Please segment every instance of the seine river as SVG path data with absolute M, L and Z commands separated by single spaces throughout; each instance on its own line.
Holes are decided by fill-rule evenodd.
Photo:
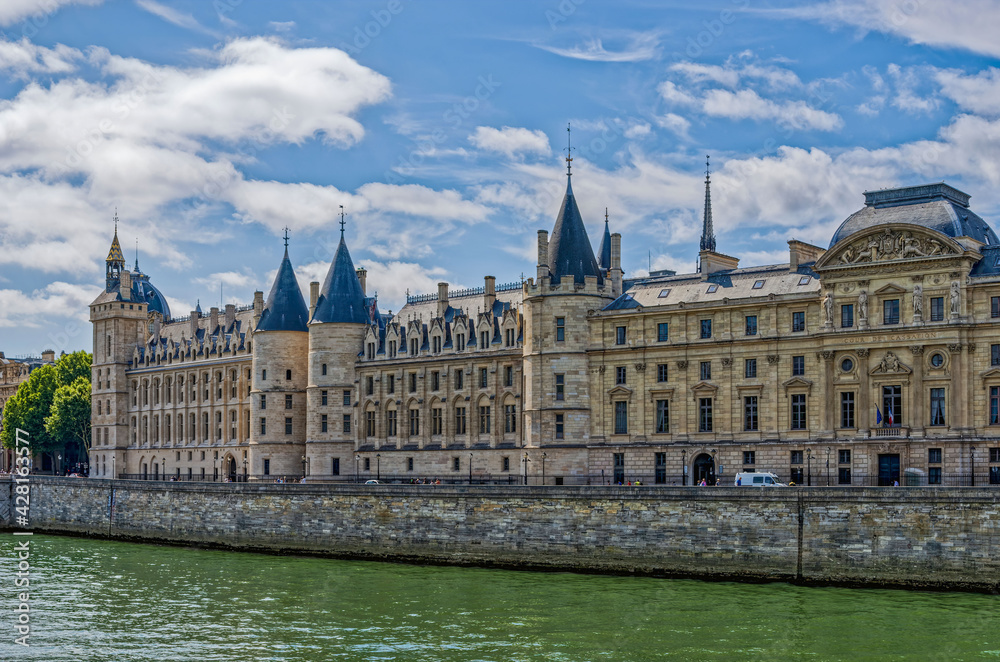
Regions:
M 89 661 L 280 661 L 359 660 L 440 661 L 738 660 L 1000 660 L 1000 598 L 988 595 L 797 587 L 779 583 L 762 585 L 404 565 L 222 552 L 36 535 L 31 538 L 31 647 L 13 645 L 14 574 L 17 563 L 12 534 L 1 534 L 3 555 L 0 559 L 0 601 L 4 613 L 0 660 Z

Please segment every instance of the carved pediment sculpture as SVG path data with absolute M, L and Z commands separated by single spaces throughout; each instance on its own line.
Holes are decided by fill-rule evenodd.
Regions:
M 836 262 L 842 265 L 877 262 L 949 254 L 955 251 L 946 244 L 932 237 L 924 236 L 905 230 L 894 230 L 887 228 L 882 232 L 868 235 L 849 244 L 840 251 Z
M 882 360 L 871 370 L 871 374 L 911 373 L 912 371 L 909 367 L 901 363 L 893 352 L 887 352 Z

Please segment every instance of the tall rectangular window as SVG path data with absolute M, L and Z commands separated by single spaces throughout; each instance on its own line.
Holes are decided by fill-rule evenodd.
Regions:
M 419 415 L 420 411 L 417 409 L 409 409 L 409 437 L 419 436 Z
M 432 371 L 431 376 L 432 377 L 431 381 L 431 385 L 432 391 L 438 391 L 440 387 L 440 375 L 439 371 Z
M 628 416 L 627 407 L 628 403 L 623 401 L 614 402 L 615 414 L 615 425 L 614 423 L 615 434 L 628 434 Z
M 395 374 L 390 374 L 386 376 L 387 387 L 386 387 L 387 393 L 391 394 L 395 393 Z
M 665 433 L 669 433 L 669 400 L 656 400 L 656 432 L 661 434 Z
M 285 417 L 285 435 L 292 435 L 292 417 Z
M 489 434 L 491 431 L 491 406 L 479 406 L 479 430 L 480 434 Z
M 713 405 L 712 398 L 699 398 L 699 432 L 713 432 Z
M 668 364 L 657 364 L 657 381 L 661 383 L 668 381 Z
M 944 297 L 932 297 L 930 300 L 930 321 L 944 321 Z
M 616 329 L 616 345 L 626 345 L 626 326 L 617 326 Z
M 285 409 L 292 409 L 293 407 L 293 396 L 289 394 L 285 396 Z
M 743 465 L 755 465 L 755 451 L 743 451 Z
M 805 311 L 794 311 L 792 314 L 792 332 L 802 332 L 806 330 L 805 317 Z
M 352 429 L 351 422 L 352 418 L 351 414 L 343 414 L 342 423 L 342 429 L 344 434 L 350 434 Z
M 930 388 L 930 425 L 935 426 L 942 426 L 946 424 L 945 409 L 945 388 Z
M 260 419 L 260 432 L 261 436 L 266 435 L 266 418 L 262 417 Z M 194 432 L 192 432 L 192 437 L 194 437 Z
M 343 394 L 343 406 L 351 406 L 351 390 L 344 390 L 342 396 Z
M 991 297 L 991 318 L 1000 318 L 1000 296 Z
M 744 430 L 749 431 L 756 431 L 759 429 L 758 408 L 758 396 L 744 396 Z
M 439 406 L 431 409 L 432 423 L 431 435 L 441 435 L 443 428 L 443 421 L 442 410 Z
M 464 373 L 461 367 L 455 368 L 455 378 L 454 376 L 455 388 L 457 390 L 461 390 L 464 386 L 463 381 L 463 377 Z
M 321 432 L 325 433 L 328 432 L 328 415 L 324 414 L 321 417 Z
M 757 335 L 758 330 L 757 315 L 747 315 L 745 318 L 745 336 L 753 336 Z
M 989 422 L 990 425 L 1000 425 L 1000 387 L 994 387 L 990 387 Z
M 626 384 L 626 366 L 616 366 L 616 384 Z
M 266 406 L 266 394 L 261 394 L 260 397 L 260 409 L 264 411 L 267 407 Z
M 711 365 L 711 361 L 701 361 L 700 364 L 700 380 L 711 380 L 712 376 Z
M 1000 344 L 991 344 L 990 349 L 990 366 L 996 366 L 1000 365 Z
M 903 420 L 901 402 L 901 386 L 882 386 L 883 400 L 883 407 L 882 414 L 884 424 L 891 426 L 900 426 Z
M 745 378 L 752 379 L 757 377 L 757 360 L 754 358 L 750 359 L 745 359 L 745 367 L 744 371 L 745 375 Z
M 374 391 L 374 379 L 371 375 L 366 378 L 366 395 L 372 395 Z
M 855 428 L 855 392 L 842 392 L 840 395 L 840 427 L 844 429 L 851 429 Z
M 807 428 L 806 413 L 806 394 L 793 394 L 791 397 L 791 429 L 796 430 L 803 430 Z
M 386 437 L 393 437 L 397 436 L 398 430 L 397 411 L 393 409 L 386 412 Z
M 331 475 L 340 475 L 340 458 L 331 458 Z
M 504 371 L 504 385 L 507 387 L 511 387 L 513 384 L 513 366 L 505 366 Z
M 375 436 L 375 415 L 376 415 L 375 411 L 366 412 L 365 418 L 366 424 L 365 431 L 366 437 L 370 438 Z
M 417 373 L 411 372 L 409 375 L 409 392 L 416 392 L 417 388 Z
M 928 451 L 928 464 L 940 464 L 942 461 L 942 448 L 929 448 Z
M 480 388 L 484 388 L 484 389 L 488 387 L 488 368 L 482 367 L 480 370 Z
M 792 356 L 792 376 L 800 376 L 805 374 L 804 356 Z
M 515 433 L 516 431 L 516 405 L 510 404 L 504 406 L 504 432 L 508 434 Z
M 328 402 L 328 393 L 326 390 L 322 390 L 324 391 L 321 391 L 321 406 L 327 406 Z
M 467 433 L 467 422 L 466 407 L 456 407 L 455 412 L 455 435 L 463 435 Z
M 555 374 L 555 398 L 558 402 L 565 399 L 565 375 L 561 374 Z
M 712 319 L 701 319 L 700 322 L 700 337 L 703 339 L 708 339 L 712 337 Z
M 658 323 L 658 342 L 667 342 L 669 338 L 669 326 L 667 322 Z
M 846 304 L 841 306 L 841 328 L 850 328 L 854 326 L 854 304 Z
M 899 324 L 899 299 L 891 299 L 883 301 L 883 324 L 888 325 L 892 325 Z
M 654 468 L 655 466 L 654 481 L 655 484 L 666 484 L 666 469 L 667 461 L 665 452 L 656 452 L 654 458 Z
M 851 464 L 851 449 L 840 449 L 838 452 L 838 464 Z
M 565 340 L 565 317 L 556 317 L 556 341 L 561 342 Z

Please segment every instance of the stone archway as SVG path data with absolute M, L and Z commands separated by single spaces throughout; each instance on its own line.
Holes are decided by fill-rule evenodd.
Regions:
M 716 479 L 716 472 L 714 460 L 710 454 L 703 453 L 696 456 L 693 463 L 694 485 L 701 485 L 704 479 L 706 485 L 714 486 Z

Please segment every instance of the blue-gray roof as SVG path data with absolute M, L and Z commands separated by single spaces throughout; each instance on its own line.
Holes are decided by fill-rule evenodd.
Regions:
M 604 231 L 598 253 L 598 266 L 602 272 L 607 272 L 611 267 L 611 239 L 608 221 L 606 218 Z
M 256 331 L 308 331 L 308 310 L 301 292 L 290 261 L 286 247 L 283 258 L 266 302 L 259 322 Z
M 321 289 L 312 320 L 316 322 L 331 323 L 369 323 L 370 317 L 365 302 L 365 296 L 357 276 L 354 265 L 344 239 L 342 235 L 334 258 Z
M 835 232 L 830 243 L 831 247 L 851 235 L 879 225 L 902 223 L 917 225 L 931 229 L 953 238 L 966 236 L 988 245 L 1000 244 L 1000 239 L 984 220 L 969 209 L 968 204 L 970 196 L 944 183 L 865 192 L 865 207 L 847 218 Z
M 549 246 L 549 267 L 552 284 L 558 284 L 562 277 L 572 277 L 576 283 L 583 284 L 586 276 L 596 276 L 599 283 L 603 283 L 603 276 L 599 268 L 571 187 L 571 182 L 568 178 L 566 193 L 555 224 Z
M 148 311 L 152 312 L 155 311 L 160 312 L 165 320 L 170 318 L 170 310 L 165 298 L 159 290 L 149 281 L 149 277 L 138 270 L 132 273 L 131 295 L 132 300 L 144 302 L 148 307 Z

